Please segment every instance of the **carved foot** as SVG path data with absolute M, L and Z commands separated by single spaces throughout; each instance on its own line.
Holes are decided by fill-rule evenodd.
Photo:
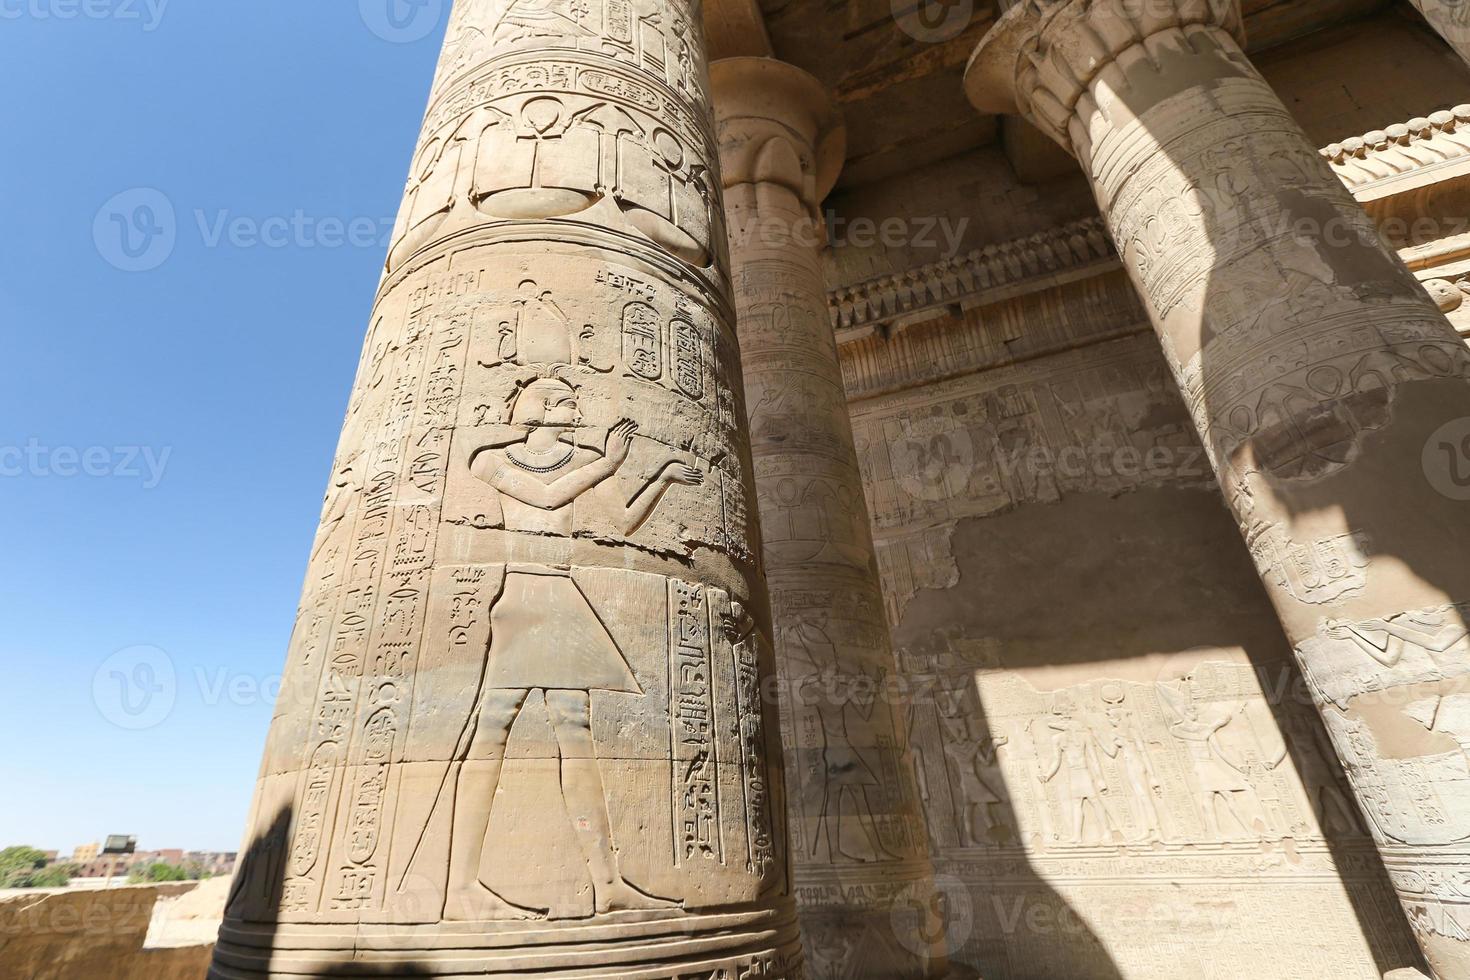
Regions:
M 596 890 L 596 910 L 599 915 L 612 911 L 635 910 L 653 910 L 677 908 L 679 903 L 649 895 L 622 879 L 618 878 L 610 882 L 598 886 Z
M 445 910 L 446 918 L 462 921 L 524 921 L 546 918 L 546 911 L 527 908 L 508 902 L 482 883 L 477 882 L 470 886 L 453 890 L 449 893 Z

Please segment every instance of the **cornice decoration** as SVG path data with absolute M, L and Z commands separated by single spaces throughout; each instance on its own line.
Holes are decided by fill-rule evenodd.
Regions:
M 1320 151 L 1332 168 L 1349 188 L 1356 192 L 1374 183 L 1455 160 L 1470 161 L 1470 105 L 1460 104 L 1449 110 L 1443 110 L 1331 144 Z
M 828 292 L 829 315 L 841 342 L 855 341 L 880 330 L 889 330 L 957 311 L 952 308 L 978 305 L 981 295 L 987 303 L 1052 285 L 1058 274 L 1092 267 L 1101 263 L 1116 264 L 1116 252 L 1099 216 L 1069 223 L 1046 232 L 985 247 L 954 258 L 852 284 Z
M 830 290 L 827 296 L 829 312 L 840 342 L 853 342 L 874 333 L 943 315 L 948 307 L 981 305 L 1050 286 L 1054 273 L 1088 267 L 1100 273 L 1116 263 L 1116 253 L 1100 217 L 1076 221 L 1042 233 L 986 247 L 961 256 Z M 1394 190 L 1388 184 L 1425 171 L 1437 181 L 1450 175 L 1433 172 L 1460 162 L 1470 172 L 1470 104 L 1464 104 L 1337 142 L 1318 150 L 1350 191 L 1360 196 Z M 1442 265 L 1446 258 L 1436 254 L 1434 261 L 1415 261 L 1406 253 L 1403 258 L 1414 268 Z

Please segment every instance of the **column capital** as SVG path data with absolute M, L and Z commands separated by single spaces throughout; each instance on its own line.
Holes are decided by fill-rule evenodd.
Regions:
M 1186 34 L 1202 28 L 1223 31 L 1243 46 L 1244 33 L 1238 0 L 1022 0 L 1013 4 L 980 41 L 967 64 L 964 82 L 967 97 L 976 108 L 988 113 L 1020 114 L 1072 153 L 1077 151 L 1070 131 L 1079 103 L 1099 77 L 1144 62 L 1160 75 L 1167 70 L 1166 60 L 1150 41 L 1161 34 L 1172 34 L 1188 43 Z
M 724 188 L 741 184 L 771 182 L 790 188 L 810 208 L 815 208 L 834 186 L 846 156 L 846 133 L 842 118 L 826 88 L 816 77 L 784 61 L 761 57 L 735 57 L 711 63 L 711 90 L 717 125 Z

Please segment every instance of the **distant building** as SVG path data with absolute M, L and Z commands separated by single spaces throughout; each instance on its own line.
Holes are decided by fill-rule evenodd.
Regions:
M 236 852 L 214 852 L 192 851 L 185 854 L 185 866 L 191 868 L 196 866 L 200 868 L 201 872 L 213 876 L 223 876 L 233 874 L 238 856 Z
M 236 852 L 185 851 L 181 849 L 166 848 L 155 850 L 140 850 L 132 854 L 110 855 L 99 855 L 92 860 L 81 864 L 79 877 L 90 878 L 120 877 L 128 875 L 134 868 L 145 868 L 158 863 L 184 867 L 192 873 L 196 871 L 201 876 L 225 876 L 233 873 L 237 857 Z
M 87 844 L 79 845 L 74 849 L 71 860 L 75 863 L 83 865 L 89 864 L 97 859 L 101 851 L 101 842 L 94 842 Z

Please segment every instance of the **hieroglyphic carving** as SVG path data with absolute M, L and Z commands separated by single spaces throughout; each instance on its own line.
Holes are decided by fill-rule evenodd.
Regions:
M 716 704 L 714 699 L 710 624 L 706 593 L 702 588 L 678 581 L 670 581 L 670 634 L 674 647 L 671 671 L 672 756 L 674 763 L 673 803 L 676 863 L 705 859 L 720 862 L 724 860 L 724 845 L 719 818 L 719 759 L 716 746 Z
M 713 154 L 697 25 L 682 3 L 611 0 L 605 5 L 463 0 L 457 7 L 353 392 L 288 660 L 290 691 L 273 726 L 252 818 L 250 871 L 233 897 L 214 975 L 263 976 L 307 948 L 300 970 L 393 969 L 406 937 L 433 953 L 414 966 L 435 974 L 532 970 L 549 978 L 585 974 L 588 942 L 638 976 L 801 977 L 800 953 L 784 864 L 779 747 L 760 688 L 771 669 L 767 607 L 745 508 L 753 493 L 727 282 L 713 235 L 718 195 L 707 176 Z
M 578 216 L 578 220 L 644 237 L 701 269 L 712 261 L 719 222 L 711 182 L 712 138 L 686 100 L 629 68 L 586 65 L 585 58 L 559 62 L 554 55 L 534 64 L 504 62 L 517 56 L 511 51 L 434 97 L 389 254 L 389 270 L 437 240 L 492 219 L 512 220 Z
M 734 734 L 742 764 L 741 794 L 744 802 L 748 829 L 747 868 L 758 875 L 768 872 L 776 858 L 775 844 L 769 824 L 770 787 L 767 782 L 766 750 L 760 727 L 762 708 L 761 670 L 762 650 L 769 650 L 769 643 L 742 603 L 720 590 L 714 590 L 712 602 L 717 640 L 726 645 L 733 670 L 735 719 Z M 715 676 L 726 676 L 723 665 L 718 658 L 715 662 Z

